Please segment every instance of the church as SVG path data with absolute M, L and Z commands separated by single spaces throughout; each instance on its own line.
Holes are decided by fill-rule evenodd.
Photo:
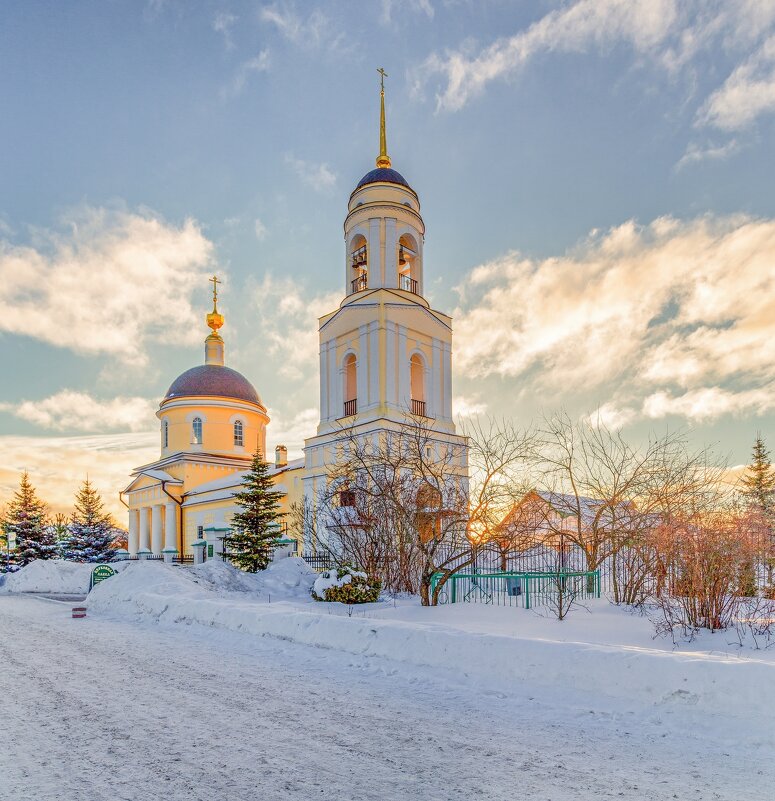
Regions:
M 305 440 L 304 458 L 288 462 L 286 447 L 277 446 L 271 471 L 276 488 L 283 493 L 282 512 L 304 499 L 313 510 L 335 461 L 344 428 L 364 438 L 400 428 L 409 416 L 423 419 L 439 448 L 452 444 L 464 454 L 461 467 L 467 476 L 466 439 L 457 433 L 452 416 L 452 322 L 449 316 L 432 308 L 424 296 L 423 248 L 425 232 L 418 194 L 392 165 L 387 152 L 383 72 L 380 96 L 380 146 L 375 168 L 365 174 L 350 195 L 344 225 L 343 299 L 337 309 L 319 319 L 319 352 L 320 420 L 315 434 Z M 209 557 L 219 556 L 220 542 L 238 508 L 234 500 L 256 449 L 266 454 L 266 428 L 270 421 L 261 397 L 246 377 L 226 365 L 225 344 L 220 332 L 225 320 L 217 308 L 217 278 L 213 278 L 213 311 L 206 316 L 205 363 L 185 371 L 173 381 L 159 406 L 160 459 L 135 469 L 121 497 L 128 509 L 129 554 L 188 558 L 199 548 Z M 287 534 L 301 552 L 303 532 L 290 529 Z

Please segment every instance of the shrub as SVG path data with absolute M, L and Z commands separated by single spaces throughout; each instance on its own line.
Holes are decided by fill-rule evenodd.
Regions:
M 359 571 L 348 565 L 344 565 L 337 568 L 325 571 L 316 579 L 311 591 L 312 597 L 317 601 L 340 602 L 348 604 L 368 603 L 377 601 L 381 588 L 381 580 L 369 577 L 365 572 Z

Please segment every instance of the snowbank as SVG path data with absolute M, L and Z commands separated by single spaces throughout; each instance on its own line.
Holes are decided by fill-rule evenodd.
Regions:
M 704 652 L 680 653 L 645 646 L 553 641 L 532 632 L 522 637 L 518 632 L 520 619 L 537 620 L 525 610 L 492 608 L 471 610 L 475 614 L 499 613 L 500 629 L 483 632 L 453 626 L 455 614 L 465 619 L 471 606 L 461 604 L 456 609 L 411 609 L 411 620 L 379 617 L 379 609 L 350 617 L 309 601 L 308 590 L 313 579 L 295 559 L 278 562 L 262 574 L 248 577 L 261 591 L 224 594 L 225 579 L 203 578 L 204 567 L 197 572 L 156 564 L 135 564 L 116 577 L 97 586 L 88 597 L 89 611 L 111 615 L 149 617 L 158 621 L 196 623 L 365 655 L 403 661 L 412 664 L 462 672 L 471 677 L 512 689 L 521 685 L 541 685 L 574 692 L 580 697 L 599 694 L 615 699 L 618 705 L 635 702 L 669 709 L 688 706 L 738 718 L 769 716 L 775 705 L 775 663 L 762 658 L 743 659 Z M 560 624 L 549 619 L 536 622 L 545 634 Z M 264 596 L 270 585 L 276 588 L 269 604 Z M 219 576 L 222 568 L 204 566 Z
M 69 594 L 87 594 L 89 587 L 90 575 L 95 565 L 61 560 L 35 560 L 16 572 L 8 574 L 0 589 L 4 592 L 39 592 Z

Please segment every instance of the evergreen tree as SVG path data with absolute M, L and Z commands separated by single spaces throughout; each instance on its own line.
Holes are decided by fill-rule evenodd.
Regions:
M 253 458 L 250 470 L 243 480 L 244 490 L 234 496 L 238 505 L 244 509 L 233 517 L 231 525 L 231 533 L 223 539 L 225 556 L 241 569 L 252 572 L 265 569 L 270 561 L 271 551 L 278 538 L 279 530 L 279 522 L 284 513 L 280 513 L 280 500 L 284 494 L 275 489 L 268 467 L 259 451 Z
M 21 478 L 20 486 L 9 505 L 7 514 L 2 524 L 4 535 L 14 542 L 14 551 L 17 561 L 23 565 L 35 559 L 49 559 L 58 557 L 58 545 L 54 534 L 47 524 L 46 516 L 47 510 L 46 505 L 38 498 L 34 489 L 29 480 L 28 472 L 24 471 Z
M 766 448 L 761 435 L 757 435 L 752 452 L 752 462 L 747 467 L 746 472 L 740 480 L 743 486 L 742 493 L 750 505 L 762 511 L 770 519 L 775 511 L 775 472 L 770 461 L 770 455 Z
M 103 502 L 99 494 L 87 478 L 76 495 L 75 509 L 68 527 L 69 532 L 62 542 L 63 557 L 68 560 L 90 562 L 109 561 L 115 556 L 111 546 L 115 536 L 115 532 L 112 520 L 109 514 L 105 512 Z

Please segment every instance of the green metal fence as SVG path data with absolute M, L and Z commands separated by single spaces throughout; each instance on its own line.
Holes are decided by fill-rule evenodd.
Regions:
M 505 606 L 520 606 L 528 609 L 535 606 L 556 604 L 561 595 L 581 600 L 600 597 L 600 571 L 582 572 L 567 571 L 557 572 L 509 572 L 487 573 L 457 573 L 450 577 L 439 592 L 439 603 L 478 603 Z M 433 593 L 443 575 L 438 573 L 432 577 L 431 588 Z

